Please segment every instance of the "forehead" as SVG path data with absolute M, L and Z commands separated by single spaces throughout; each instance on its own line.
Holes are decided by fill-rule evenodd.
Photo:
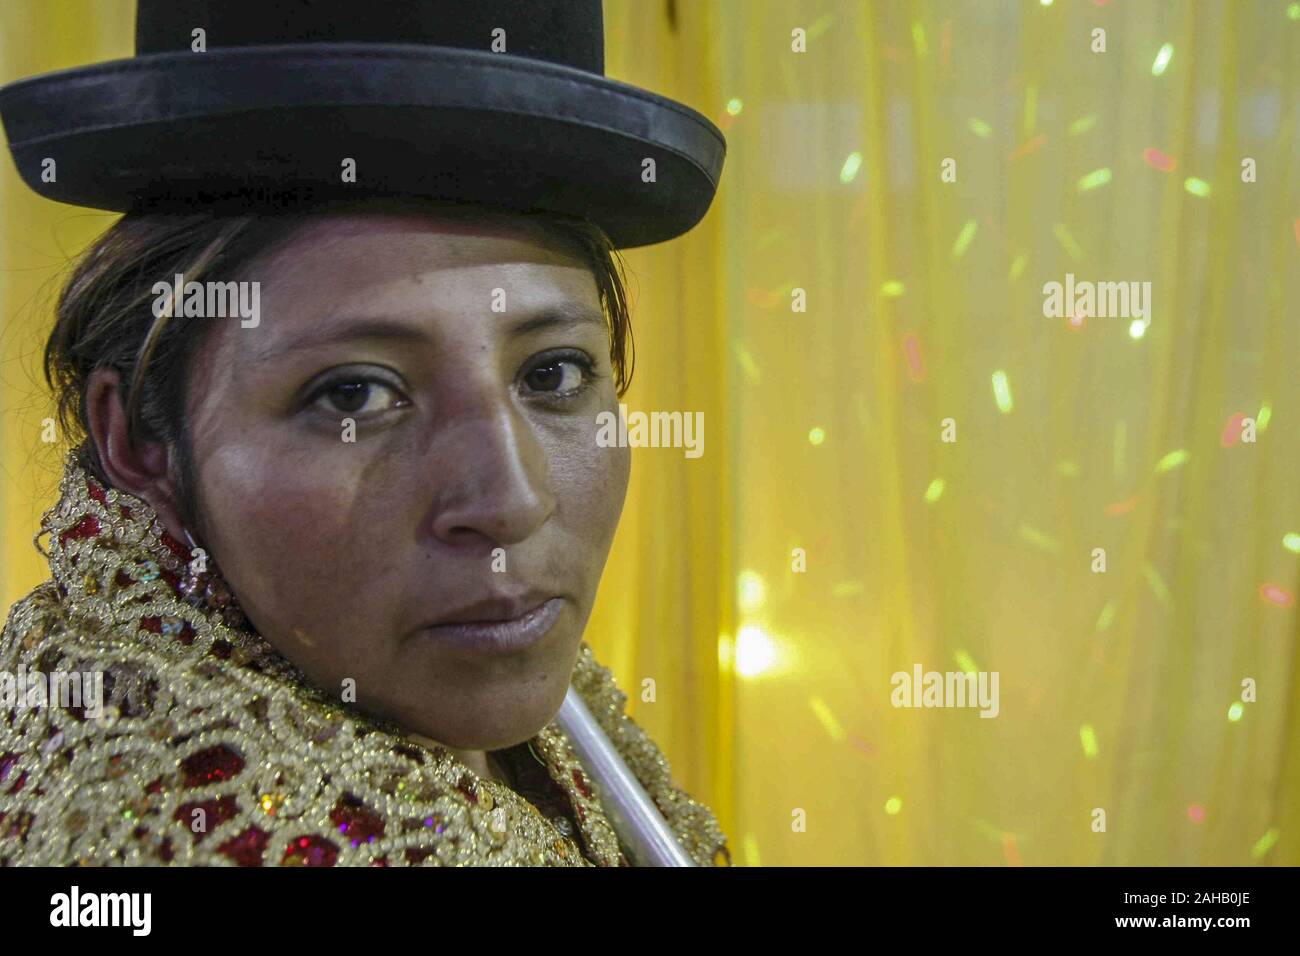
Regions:
M 442 346 L 503 340 L 544 316 L 580 319 L 605 333 L 597 285 L 588 263 L 535 225 L 501 218 L 449 218 L 424 214 L 370 213 L 312 216 L 241 269 L 240 280 L 258 285 L 260 319 L 252 329 L 227 321 L 203 348 L 223 368 L 236 359 L 262 361 L 382 324 L 400 329 L 411 341 L 422 340 Z
M 403 279 L 423 281 L 448 273 L 488 280 L 495 274 L 503 278 L 527 276 L 534 281 L 546 277 L 565 286 L 584 285 L 578 280 L 583 272 L 590 276 L 588 265 L 535 223 L 499 215 L 482 214 L 449 216 L 423 213 L 351 213 L 311 217 L 247 267 L 250 279 L 260 279 L 275 287 L 328 284 L 346 286 L 360 282 L 380 283 Z

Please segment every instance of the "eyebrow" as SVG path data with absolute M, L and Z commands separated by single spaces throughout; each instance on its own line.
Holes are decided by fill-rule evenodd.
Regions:
M 294 336 L 287 340 L 267 347 L 257 352 L 253 360 L 260 362 L 288 353 L 340 343 L 365 340 L 376 341 L 389 341 L 411 345 L 427 345 L 431 338 L 426 331 L 416 326 L 386 318 L 367 318 L 349 321 L 343 319 L 324 331 L 313 329 Z M 543 330 L 594 324 L 605 330 L 606 324 L 604 314 L 577 303 L 562 303 L 535 311 L 507 328 L 506 333 L 509 338 L 520 338 Z

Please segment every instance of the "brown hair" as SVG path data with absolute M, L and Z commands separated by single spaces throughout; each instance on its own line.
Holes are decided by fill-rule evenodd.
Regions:
M 102 365 L 118 369 L 131 442 L 160 441 L 172 448 L 178 456 L 178 492 L 183 519 L 194 528 L 199 525 L 195 478 L 185 411 L 185 397 L 191 362 L 202 337 L 185 333 L 185 323 L 171 322 L 167 313 L 154 318 L 154 284 L 182 273 L 189 282 L 217 273 L 227 280 L 323 210 L 258 214 L 212 214 L 126 213 L 83 253 L 58 299 L 56 321 L 44 353 L 45 378 L 55 394 L 59 422 L 82 465 L 99 480 L 108 484 L 89 426 L 86 389 L 91 372 Z M 478 218 L 503 215 L 560 244 L 591 269 L 607 321 L 615 386 L 620 398 L 630 384 L 634 359 L 623 262 L 604 231 L 588 220 L 548 213 L 510 213 L 476 205 L 418 201 L 373 200 L 333 207 L 336 211 L 427 210 L 443 216 Z

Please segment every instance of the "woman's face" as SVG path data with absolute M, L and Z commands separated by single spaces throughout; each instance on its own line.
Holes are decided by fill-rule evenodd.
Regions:
M 320 686 L 344 699 L 351 679 L 357 705 L 454 748 L 492 750 L 525 741 L 552 719 L 562 703 L 624 499 L 630 464 L 627 449 L 597 445 L 597 414 L 618 411 L 606 331 L 594 278 L 583 264 L 505 224 L 457 223 L 414 214 L 331 215 L 310 223 L 238 278 L 260 281 L 260 322 L 249 328 L 234 319 L 196 319 L 220 323 L 197 355 L 188 401 L 203 541 L 256 629 Z

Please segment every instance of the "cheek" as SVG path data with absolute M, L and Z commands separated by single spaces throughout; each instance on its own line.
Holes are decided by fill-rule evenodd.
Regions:
M 214 456 L 205 463 L 201 483 L 208 527 L 220 567 L 251 619 L 266 636 L 291 634 L 295 628 L 318 634 L 361 613 L 374 621 L 364 606 L 383 602 L 385 582 L 393 580 L 384 562 L 393 560 L 392 539 L 386 534 L 396 515 L 387 507 L 387 524 L 374 513 L 375 504 L 393 498 L 374 486 L 365 492 L 367 469 L 357 469 L 355 460 L 336 462 L 327 454 L 305 459 L 260 451 L 259 446 L 245 445 L 232 452 Z
M 561 520 L 573 533 L 592 545 L 606 550 L 612 541 L 624 503 L 629 480 L 631 453 L 628 447 L 601 447 L 596 443 L 594 427 L 587 426 L 554 438 L 548 448 L 553 487 Z M 604 564 L 604 550 L 595 556 L 598 567 Z

